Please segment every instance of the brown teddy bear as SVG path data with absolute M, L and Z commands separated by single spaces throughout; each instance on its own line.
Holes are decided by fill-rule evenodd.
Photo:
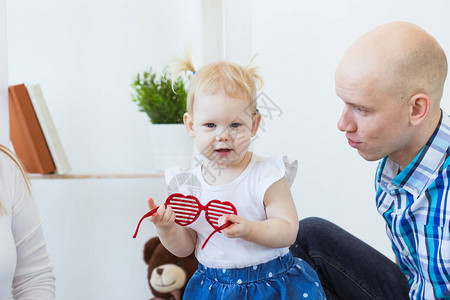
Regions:
M 167 250 L 161 243 L 158 237 L 154 237 L 145 243 L 143 254 L 144 254 L 144 260 L 148 266 L 148 274 L 147 276 L 150 288 L 154 296 L 153 300 L 162 299 L 181 300 L 183 295 L 184 290 L 188 282 L 198 267 L 198 262 L 195 257 L 194 253 L 187 257 L 183 258 L 176 257 Z

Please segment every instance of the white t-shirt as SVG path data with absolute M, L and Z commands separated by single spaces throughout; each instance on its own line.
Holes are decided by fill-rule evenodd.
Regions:
M 0 300 L 14 299 L 29 299 L 50 300 L 55 299 L 55 278 L 52 271 L 53 267 L 46 250 L 46 246 L 41 226 L 41 222 L 36 205 L 29 193 L 21 171 L 13 160 L 4 152 L 0 150 L 0 200 L 6 213 L 0 214 Z
M 286 157 L 275 156 L 266 158 L 253 154 L 249 165 L 238 177 L 228 184 L 215 186 L 209 185 L 203 178 L 200 166 L 186 172 L 181 172 L 176 169 L 170 169 L 166 171 L 166 179 L 170 193 L 177 192 L 187 195 L 192 195 L 199 199 L 201 204 L 206 205 L 210 200 L 229 201 L 236 207 L 238 215 L 250 220 L 258 221 L 267 219 L 263 203 L 265 192 L 273 183 L 285 176 L 291 186 L 297 171 L 297 161 L 290 163 Z M 229 238 L 218 232 L 213 235 L 202 250 L 201 246 L 214 229 L 206 220 L 204 211 L 202 211 L 197 219 L 191 224 L 186 227 L 197 231 L 196 256 L 199 262 L 207 267 L 216 268 L 241 268 L 261 264 L 288 253 L 288 247 L 282 248 L 269 248 L 238 238 Z

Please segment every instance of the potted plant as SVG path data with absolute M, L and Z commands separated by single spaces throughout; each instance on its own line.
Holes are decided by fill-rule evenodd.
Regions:
M 160 76 L 151 69 L 137 74 L 133 81 L 132 86 L 134 90 L 132 101 L 138 104 L 141 111 L 147 114 L 152 125 L 151 131 L 153 164 L 158 172 L 170 167 L 178 166 L 184 169 L 189 169 L 192 157 L 192 140 L 185 130 L 183 123 L 183 115 L 186 110 L 186 99 L 187 93 L 183 79 L 179 77 L 174 81 L 172 81 L 169 74 L 164 70 Z

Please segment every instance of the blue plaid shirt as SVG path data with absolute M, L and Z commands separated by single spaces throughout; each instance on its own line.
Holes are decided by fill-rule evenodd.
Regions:
M 450 206 L 448 198 L 449 193 L 450 161 L 450 117 L 443 111 L 441 120 L 437 128 L 427 143 L 411 163 L 400 174 L 398 165 L 386 156 L 378 165 L 375 185 L 377 209 L 386 221 L 386 231 L 392 243 L 392 247 L 398 260 L 401 269 L 409 281 L 410 289 L 410 299 L 450 299 Z

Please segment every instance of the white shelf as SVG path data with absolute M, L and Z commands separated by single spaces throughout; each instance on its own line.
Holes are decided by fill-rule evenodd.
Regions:
M 105 179 L 136 178 L 163 178 L 165 174 L 157 172 L 152 173 L 84 173 L 62 174 L 64 175 L 56 174 L 29 174 L 30 180 L 36 180 L 59 179 Z

